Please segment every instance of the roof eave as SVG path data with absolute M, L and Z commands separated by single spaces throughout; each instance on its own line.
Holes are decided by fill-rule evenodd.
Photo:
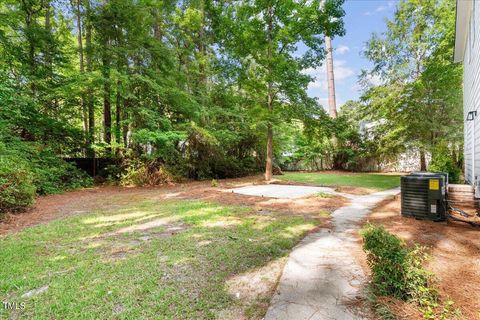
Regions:
M 456 2 L 456 13 L 455 36 L 455 43 L 454 58 L 454 62 L 461 62 L 463 61 L 468 31 L 470 13 L 472 8 L 472 1 L 458 0 Z

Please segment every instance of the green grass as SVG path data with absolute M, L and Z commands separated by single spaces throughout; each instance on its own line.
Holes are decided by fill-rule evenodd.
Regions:
M 385 190 L 400 186 L 400 176 L 396 175 L 386 175 L 366 173 L 341 173 L 343 174 L 315 172 L 311 173 L 301 172 L 288 172 L 283 175 L 278 177 L 279 179 L 292 182 L 296 182 L 314 184 L 324 186 L 345 186 L 360 187 L 378 190 Z
M 84 215 L 77 215 L 36 226 L 0 239 L 0 300 L 25 304 L 25 310 L 10 311 L 0 308 L 0 318 L 53 319 L 207 319 L 218 317 L 219 313 L 237 306 L 247 313 L 261 318 L 265 307 L 265 296 L 244 306 L 227 292 L 227 282 L 232 276 L 244 274 L 286 255 L 305 233 L 315 227 L 316 222 L 299 216 L 275 215 L 262 215 L 243 207 L 224 206 L 203 202 L 186 200 L 145 202 L 115 210 L 99 211 Z M 148 230 L 120 233 L 123 228 L 141 225 L 155 220 L 156 227 Z M 45 285 L 49 286 L 47 291 L 30 298 L 21 298 L 25 292 Z M 167 228 L 181 228 L 174 236 Z
M 331 193 L 323 192 L 319 192 L 315 194 L 316 197 L 323 198 L 331 198 L 335 197 L 335 195 Z

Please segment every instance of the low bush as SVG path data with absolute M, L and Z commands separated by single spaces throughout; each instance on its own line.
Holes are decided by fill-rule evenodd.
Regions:
M 50 150 L 47 148 L 37 148 L 31 148 L 28 153 L 26 151 L 24 155 L 29 161 L 34 178 L 34 183 L 36 187 L 37 194 L 42 195 L 53 194 L 75 189 L 82 187 L 87 187 L 93 185 L 93 181 L 86 173 L 76 168 L 73 164 L 68 163 L 57 156 Z
M 361 231 L 364 243 L 363 248 L 367 255 L 367 262 L 372 271 L 372 283 L 371 288 L 374 295 L 379 296 L 391 296 L 402 300 L 414 302 L 419 306 L 419 310 L 425 319 L 452 319 L 457 317 L 458 311 L 453 308 L 453 302 L 448 300 L 443 304 L 439 304 L 439 296 L 437 290 L 432 286 L 433 282 L 433 274 L 423 268 L 423 264 L 428 257 L 425 248 L 420 246 L 408 247 L 404 242 L 394 235 L 390 233 L 382 226 L 367 224 Z
M 386 231 L 383 226 L 367 224 L 363 229 L 361 233 L 364 241 L 363 247 L 367 254 L 367 260 L 368 264 L 372 270 L 373 281 L 372 282 L 373 288 L 376 294 L 386 296 L 392 296 L 403 300 L 412 299 L 422 299 L 427 295 L 429 299 L 435 299 L 435 292 L 432 290 L 426 290 L 429 286 L 429 282 L 431 279 L 431 274 L 422 268 L 422 264 L 427 257 L 423 247 L 408 248 L 399 238 Z
M 33 183 L 33 174 L 27 169 L 23 160 L 17 157 L 1 155 L 0 158 L 0 218 L 4 213 L 20 211 L 32 205 L 35 197 L 36 189 Z
M 7 143 L 0 143 L 0 211 L 4 212 L 16 212 L 24 210 L 33 204 L 35 195 L 41 195 L 57 193 L 81 187 L 89 186 L 93 184 L 93 180 L 84 173 L 72 165 L 66 162 L 54 154 L 52 150 L 41 144 L 16 140 L 12 140 Z
M 151 186 L 174 182 L 176 179 L 162 164 L 155 161 L 126 160 L 124 162 L 122 173 L 120 173 L 119 182 L 121 186 Z

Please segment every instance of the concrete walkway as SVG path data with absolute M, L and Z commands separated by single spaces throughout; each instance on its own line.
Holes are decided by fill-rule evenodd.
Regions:
M 333 188 L 325 187 L 303 186 L 290 185 L 272 184 L 266 184 L 264 185 L 255 185 L 230 189 L 225 190 L 225 192 L 229 192 L 241 194 L 245 195 L 265 197 L 275 198 L 294 199 L 303 197 L 319 193 L 326 193 L 337 194 Z
M 352 253 L 358 245 L 355 240 L 354 231 L 358 228 L 358 224 L 370 211 L 379 202 L 388 197 L 399 193 L 399 188 L 363 196 L 348 195 L 352 204 L 338 209 L 332 214 L 333 230 L 323 229 L 304 238 L 292 251 L 285 267 L 278 286 L 264 320 L 304 320 L 325 319 L 332 320 L 363 319 L 362 315 L 351 311 L 347 306 L 348 302 L 362 296 L 362 286 L 365 280 L 365 276 L 361 268 L 356 262 Z

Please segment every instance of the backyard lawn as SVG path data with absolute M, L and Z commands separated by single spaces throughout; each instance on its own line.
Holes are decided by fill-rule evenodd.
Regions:
M 400 175 L 369 173 L 352 173 L 344 172 L 346 173 L 332 172 L 287 172 L 276 178 L 286 181 L 312 184 L 324 186 L 348 186 L 372 189 L 374 191 L 378 191 L 385 190 L 397 187 L 400 185 Z
M 251 208 L 200 201 L 199 200 L 145 201 L 121 207 L 78 214 L 35 226 L 0 238 L 0 297 L 2 301 L 25 303 L 24 310 L 8 311 L 0 307 L 0 318 L 57 319 L 172 319 L 185 318 L 194 319 L 207 318 L 235 319 L 244 316 L 248 318 L 261 318 L 264 314 L 282 266 L 277 264 L 304 235 L 319 223 L 308 216 L 279 214 L 255 210 Z
M 100 187 L 40 198 L 34 210 L 14 216 L 13 221 L 0 226 L 0 271 L 0 300 L 9 302 L 24 303 L 24 307 L 16 310 L 0 309 L 0 318 L 71 319 L 262 319 L 266 311 L 289 252 L 306 234 L 327 222 L 329 213 L 346 203 L 347 199 L 336 196 L 312 196 L 296 199 L 279 199 L 240 195 L 225 191 L 235 186 L 263 183 L 262 176 L 220 181 L 214 186 L 209 182 L 195 182 L 157 188 L 130 188 Z M 366 186 L 387 189 L 398 185 L 398 177 L 366 174 L 288 173 L 281 179 L 327 185 Z

